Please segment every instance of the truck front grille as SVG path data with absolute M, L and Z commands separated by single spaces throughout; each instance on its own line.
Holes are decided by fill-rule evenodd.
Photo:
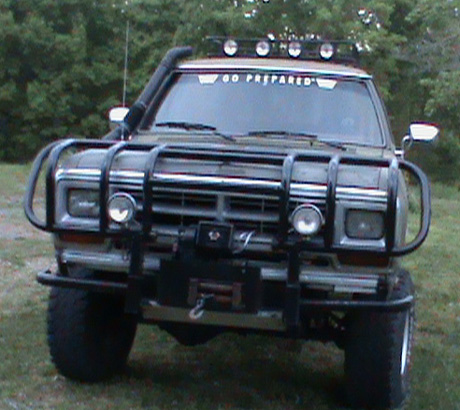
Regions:
M 190 190 L 182 191 L 170 188 L 155 188 L 152 193 L 152 220 L 154 225 L 182 228 L 196 225 L 201 221 L 214 221 L 227 222 L 233 224 L 236 230 L 247 231 L 253 231 L 266 234 L 274 234 L 278 231 L 279 211 L 279 198 L 275 196 L 269 196 L 230 192 L 217 192 L 201 190 Z M 325 211 L 325 203 L 316 199 L 296 198 L 289 202 L 290 213 L 299 205 L 306 202 L 315 204 Z M 143 198 L 141 190 L 135 190 L 124 187 L 121 191 L 128 192 L 134 196 L 138 205 L 138 221 L 142 218 L 141 214 Z

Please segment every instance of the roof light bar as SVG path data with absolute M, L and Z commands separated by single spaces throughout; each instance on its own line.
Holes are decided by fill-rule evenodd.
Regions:
M 348 41 L 337 41 L 333 40 L 327 41 L 314 38 L 303 40 L 298 39 L 292 40 L 277 39 L 271 34 L 269 38 L 243 38 L 239 39 L 219 37 L 209 37 L 208 39 L 218 46 L 215 53 L 211 53 L 210 56 L 242 57 L 277 58 L 290 58 L 302 60 L 320 60 L 355 66 L 359 66 L 359 54 L 357 46 L 354 42 Z

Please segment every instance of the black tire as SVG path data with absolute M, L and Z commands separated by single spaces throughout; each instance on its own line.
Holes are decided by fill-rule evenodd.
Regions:
M 362 312 L 351 317 L 348 325 L 345 349 L 345 376 L 347 396 L 351 406 L 359 408 L 388 409 L 400 406 L 409 394 L 409 376 L 414 325 L 414 305 L 402 312 Z M 414 294 L 414 288 L 409 273 L 405 271 L 401 271 L 391 299 L 395 300 Z
M 75 380 L 86 382 L 97 382 L 109 378 L 123 369 L 132 346 L 137 326 L 136 317 L 124 314 L 124 298 L 117 295 L 110 295 L 99 293 L 92 293 L 81 290 L 59 288 L 53 287 L 50 294 L 48 313 L 48 342 L 52 359 L 59 372 L 66 377 Z M 76 273 L 81 277 L 89 278 L 93 277 L 93 272 L 80 268 Z

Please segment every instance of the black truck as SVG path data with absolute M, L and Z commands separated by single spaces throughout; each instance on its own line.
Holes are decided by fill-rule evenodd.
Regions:
M 355 45 L 344 42 L 216 39 L 218 51 L 213 57 L 192 60 L 190 47 L 174 48 L 168 52 L 137 101 L 127 112 L 119 108 L 110 113 L 119 119 L 118 126 L 101 139 L 70 139 L 57 141 L 43 149 L 34 162 L 25 199 L 25 212 L 32 225 L 53 234 L 58 270 L 39 272 L 38 282 L 51 286 L 48 315 L 48 338 L 52 361 L 65 377 L 87 382 L 101 381 L 121 370 L 127 361 L 138 323 L 156 324 L 185 345 L 202 344 L 222 332 L 250 333 L 259 332 L 279 337 L 333 341 L 345 351 L 345 381 L 350 405 L 387 408 L 401 405 L 408 393 L 414 323 L 414 289 L 409 273 L 400 267 L 399 258 L 417 249 L 428 235 L 430 220 L 430 190 L 426 176 L 395 147 L 386 112 L 371 75 L 357 67 Z M 415 141 L 432 141 L 440 131 L 429 123 L 412 123 L 403 141 L 406 146 Z M 409 212 L 408 190 L 419 188 L 420 216 L 417 233 L 406 240 Z M 41 174 L 45 174 L 45 212 L 41 219 L 34 208 L 35 191 Z

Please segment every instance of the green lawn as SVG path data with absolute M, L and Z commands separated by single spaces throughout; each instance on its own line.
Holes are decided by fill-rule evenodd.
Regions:
M 39 232 L 26 222 L 22 210 L 22 198 L 28 166 L 0 165 L 0 232 L 2 240 L 0 251 L 0 409 L 263 409 L 341 409 L 343 353 L 331 344 L 309 343 L 293 343 L 253 336 L 244 338 L 228 335 L 220 336 L 206 345 L 195 348 L 183 348 L 166 334 L 152 327 L 141 326 L 129 362 L 129 372 L 107 383 L 92 385 L 70 382 L 59 376 L 50 361 L 47 350 L 45 321 L 46 317 L 47 289 L 37 284 L 34 278 L 36 272 L 51 265 L 53 252 L 48 236 Z M 406 258 L 405 264 L 412 271 L 417 290 L 417 314 L 418 322 L 412 372 L 412 395 L 405 409 L 436 409 L 451 410 L 460 409 L 460 280 L 460 228 L 457 220 L 460 213 L 460 194 L 459 189 L 438 185 L 433 187 L 433 221 L 430 237 L 419 252 Z

